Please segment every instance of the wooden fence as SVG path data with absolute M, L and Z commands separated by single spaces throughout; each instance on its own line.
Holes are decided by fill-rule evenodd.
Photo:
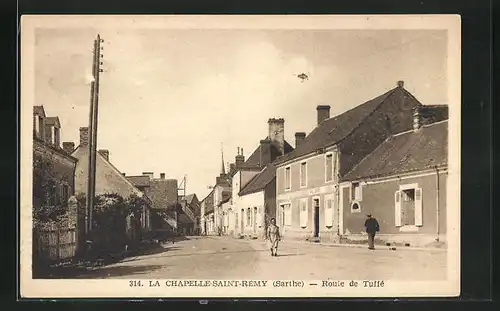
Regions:
M 77 245 L 77 239 L 76 228 L 69 228 L 33 229 L 33 249 L 34 253 L 33 256 L 37 258 L 37 260 L 54 262 L 68 260 L 75 256 Z

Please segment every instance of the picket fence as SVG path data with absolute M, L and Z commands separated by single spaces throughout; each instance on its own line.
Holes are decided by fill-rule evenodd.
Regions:
M 36 252 L 35 256 L 40 260 L 47 261 L 58 261 L 67 260 L 73 258 L 75 255 L 77 247 L 77 237 L 76 228 L 60 228 L 55 227 L 51 228 L 40 228 L 34 230 L 34 252 Z

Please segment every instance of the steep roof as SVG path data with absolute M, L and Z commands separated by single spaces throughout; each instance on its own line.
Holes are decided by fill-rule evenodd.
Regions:
M 425 125 L 416 131 L 412 130 L 391 136 L 349 172 L 344 176 L 343 180 L 346 181 L 361 179 L 382 177 L 428 169 L 432 168 L 436 166 L 441 167 L 447 165 L 448 139 L 448 120 L 439 122 L 428 125 Z
M 45 111 L 43 106 L 34 106 L 33 109 L 34 109 L 33 112 L 35 115 L 40 115 L 44 117 L 46 116 Z
M 237 195 L 242 196 L 249 194 L 261 191 L 275 178 L 276 174 L 276 167 L 272 164 L 268 164 L 261 172 L 253 177 Z
M 369 116 L 384 102 L 392 96 L 399 96 L 403 95 L 407 98 L 416 102 L 417 105 L 421 105 L 416 98 L 402 87 L 397 87 L 381 95 L 351 109 L 339 115 L 325 120 L 314 129 L 295 150 L 278 158 L 275 162 L 276 165 L 298 157 L 312 153 L 321 148 L 325 148 L 333 145 L 343 140 L 349 135 Z
M 150 180 L 149 176 L 144 176 L 140 175 L 142 176 L 126 176 L 126 177 L 134 186 L 139 187 L 148 187 L 150 184 Z
M 193 200 L 196 196 L 196 194 L 189 194 L 185 196 L 185 200 L 186 200 L 188 204 L 191 204 Z
M 54 125 L 58 128 L 62 127 L 60 126 L 60 122 L 58 117 L 46 117 L 45 122 L 46 125 Z
M 261 146 L 259 143 L 259 145 L 245 162 L 243 166 L 243 168 L 260 168 L 260 150 Z M 293 151 L 294 149 L 285 139 L 284 146 L 284 153 L 285 155 Z M 276 158 L 278 155 L 278 149 L 272 143 L 271 148 L 272 158 Z M 268 135 L 265 139 L 269 139 Z

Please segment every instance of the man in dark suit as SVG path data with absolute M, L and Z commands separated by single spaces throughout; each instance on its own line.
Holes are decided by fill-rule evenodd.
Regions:
M 374 218 L 373 218 L 371 214 L 367 214 L 367 218 L 364 225 L 368 236 L 368 247 L 371 251 L 375 249 L 374 245 L 374 241 L 376 233 L 377 232 L 379 231 L 379 225 L 378 221 Z

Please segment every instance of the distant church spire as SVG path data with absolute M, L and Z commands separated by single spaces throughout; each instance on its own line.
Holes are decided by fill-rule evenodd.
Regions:
M 221 151 L 222 159 L 221 172 L 221 176 L 224 175 L 225 175 L 225 167 L 224 163 L 223 148 L 223 143 L 221 143 Z

